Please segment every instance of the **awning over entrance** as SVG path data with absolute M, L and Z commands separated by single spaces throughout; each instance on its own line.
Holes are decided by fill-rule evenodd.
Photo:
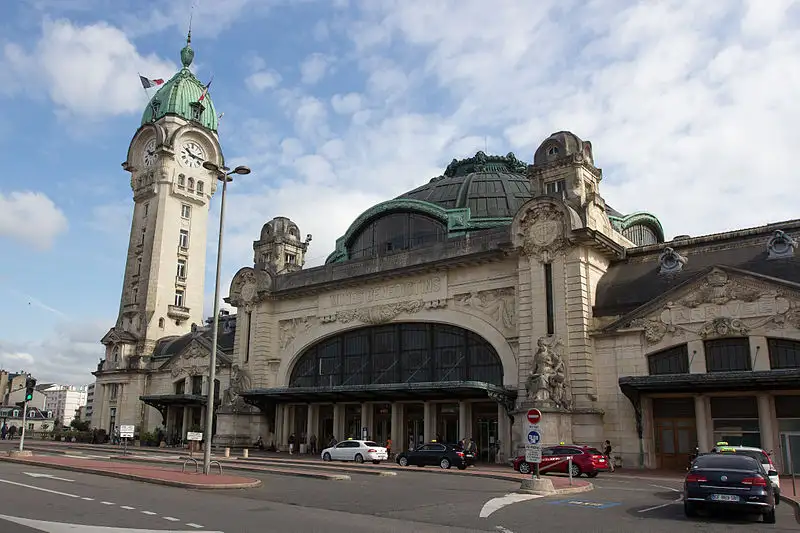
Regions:
M 756 371 L 717 372 L 690 374 L 678 374 L 647 376 L 627 376 L 619 378 L 619 387 L 627 397 L 632 399 L 640 395 L 656 393 L 663 393 L 735 391 L 784 390 L 800 388 L 800 369 L 783 369 L 782 370 Z
M 205 395 L 182 394 L 172 394 L 168 395 L 150 395 L 140 396 L 140 400 L 146 404 L 151 406 L 159 410 L 166 407 L 173 406 L 196 406 L 205 405 L 207 399 Z
M 489 398 L 512 408 L 518 391 L 487 383 L 471 381 L 456 381 L 454 382 L 435 382 L 376 384 L 360 386 L 300 387 L 253 389 L 240 394 L 245 401 L 264 410 L 281 403 L 316 403 L 361 402 L 425 401 L 444 399 L 468 399 Z

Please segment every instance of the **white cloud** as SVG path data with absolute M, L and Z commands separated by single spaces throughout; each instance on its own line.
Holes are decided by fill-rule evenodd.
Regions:
M 53 382 L 61 384 L 83 385 L 95 381 L 91 373 L 95 370 L 98 362 L 103 355 L 103 346 L 98 342 L 108 329 L 108 324 L 114 321 L 96 321 L 68 322 L 60 323 L 51 335 L 41 340 L 24 343 L 12 343 L 0 339 L 0 367 L 13 371 L 23 370 L 29 372 L 41 382 Z
M 343 114 L 352 114 L 360 110 L 362 105 L 362 98 L 360 94 L 351 92 L 347 94 L 336 94 L 331 97 L 331 106 L 336 113 Z
M 29 245 L 39 250 L 45 250 L 52 246 L 56 237 L 67 230 L 68 224 L 67 219 L 62 210 L 56 206 L 50 198 L 41 192 L 23 191 L 14 191 L 6 195 L 0 194 L 0 236 L 8 237 Z
M 303 62 L 300 67 L 302 82 L 306 84 L 314 84 L 320 81 L 325 75 L 329 68 L 331 59 L 324 55 L 319 53 L 315 53 L 308 56 Z
M 270 69 L 266 69 L 254 73 L 246 78 L 245 82 L 250 89 L 255 92 L 262 92 L 268 89 L 272 89 L 278 86 L 283 79 L 277 71 Z
M 135 73 L 139 72 L 146 77 L 169 79 L 177 69 L 174 63 L 152 55 L 141 55 L 122 30 L 102 22 L 84 26 L 76 25 L 66 20 L 46 21 L 42 24 L 42 34 L 32 50 L 26 51 L 14 43 L 6 44 L 0 63 L 1 81 L 6 92 L 23 91 L 27 93 L 31 87 L 38 87 L 47 91 L 49 97 L 60 111 L 91 118 L 142 112 L 146 99 Z

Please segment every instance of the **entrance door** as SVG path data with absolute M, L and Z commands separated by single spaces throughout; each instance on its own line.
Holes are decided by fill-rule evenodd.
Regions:
M 478 417 L 477 422 L 478 431 L 476 441 L 478 452 L 478 456 L 476 459 L 484 462 L 493 463 L 495 462 L 497 450 L 498 426 L 498 421 L 496 417 Z
M 413 417 L 409 417 L 407 424 L 408 445 L 410 450 L 416 449 L 416 447 L 421 446 L 424 442 L 424 422 L 423 418 Z
M 800 474 L 800 432 L 781 432 L 780 439 L 782 454 L 782 474 L 789 475 L 793 473 Z
M 655 449 L 658 468 L 669 470 L 685 470 L 689 462 L 690 457 L 697 445 L 696 424 L 695 419 L 655 419 Z
M 389 437 L 391 426 L 391 406 L 388 404 L 376 404 L 373 408 L 373 423 L 371 439 L 375 441 L 379 444 L 384 445 Z M 392 436 L 393 438 L 397 438 L 396 436 Z

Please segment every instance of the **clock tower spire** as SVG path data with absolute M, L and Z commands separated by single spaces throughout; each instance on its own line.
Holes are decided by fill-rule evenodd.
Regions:
M 190 70 L 195 53 L 191 46 L 191 28 L 185 46 L 180 50 L 181 69 L 156 92 L 144 110 L 140 127 L 134 135 L 122 166 L 129 173 L 134 207 L 118 318 L 116 324 L 103 339 L 106 349 L 106 361 L 117 361 L 121 365 L 128 356 L 150 356 L 158 340 L 164 337 L 181 335 L 191 331 L 191 324 L 203 324 L 204 291 L 207 227 L 210 201 L 216 190 L 216 177 L 202 166 L 205 160 L 223 167 L 224 161 L 217 134 L 218 118 L 208 90 Z

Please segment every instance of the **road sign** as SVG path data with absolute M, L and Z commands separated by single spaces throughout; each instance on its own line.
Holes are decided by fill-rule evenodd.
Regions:
M 542 453 L 541 446 L 536 444 L 527 444 L 525 450 L 526 463 L 541 463 L 542 457 Z
M 527 439 L 527 443 L 533 445 L 540 445 L 541 438 L 541 434 L 538 431 L 532 430 L 528 432 Z
M 527 419 L 530 425 L 537 425 L 541 421 L 542 413 L 537 409 L 534 408 L 527 411 Z
M 203 439 L 203 433 L 201 432 L 187 432 L 187 440 L 190 441 L 202 441 Z
M 134 425 L 120 425 L 120 438 L 134 438 Z

